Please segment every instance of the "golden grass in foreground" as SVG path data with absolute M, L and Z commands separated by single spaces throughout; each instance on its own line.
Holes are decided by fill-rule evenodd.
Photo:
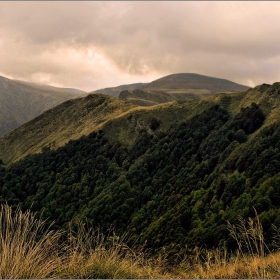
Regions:
M 59 239 L 61 235 L 61 232 L 55 232 L 44 229 L 44 222 L 35 218 L 33 214 L 29 211 L 22 213 L 19 207 L 13 214 L 11 208 L 7 205 L 1 205 L 0 218 L 0 278 L 48 278 L 60 265 L 61 267 L 62 260 L 59 254 Z
M 181 262 L 178 275 L 182 278 L 233 278 L 238 279 L 253 278 L 272 279 L 280 277 L 280 251 L 272 252 L 267 248 L 264 239 L 262 226 L 257 216 L 255 223 L 250 217 L 247 223 L 244 219 L 239 218 L 239 224 L 236 226 L 228 224 L 228 228 L 232 237 L 234 238 L 239 248 L 235 254 L 229 254 L 226 249 L 223 248 L 219 250 L 210 251 L 204 250 L 198 250 L 195 256 L 186 258 L 185 260 Z M 276 240 L 280 237 L 279 232 L 276 231 Z
M 90 229 L 86 231 L 82 224 L 79 225 L 77 232 L 70 232 L 52 231 L 48 228 L 44 228 L 45 222 L 37 218 L 29 211 L 24 213 L 18 208 L 14 211 L 7 205 L 1 205 L 0 210 L 0 278 L 11 279 L 27 279 L 34 278 L 38 279 L 47 278 L 120 278 L 164 278 L 163 269 L 159 266 L 163 263 L 158 264 L 144 258 L 142 251 L 135 252 L 125 245 L 124 239 L 113 235 L 106 239 L 104 234 L 97 230 Z M 62 243 L 62 237 L 66 237 L 67 234 L 67 240 Z
M 1 205 L 0 210 L 0 278 L 26 278 L 35 278 L 40 279 L 45 278 L 70 278 L 74 279 L 89 278 L 109 279 L 150 278 L 236 278 L 280 278 L 280 251 L 270 252 L 264 243 L 262 227 L 259 221 L 254 222 L 250 218 L 248 223 L 241 219 L 238 226 L 229 225 L 230 233 L 237 242 L 239 248 L 235 254 L 230 254 L 224 249 L 211 251 L 199 249 L 194 251 L 193 256 L 186 256 L 175 266 L 167 267 L 164 256 L 159 259 L 152 259 L 145 256 L 142 250 L 131 249 L 125 243 L 126 237 L 118 237 L 113 234 L 106 236 L 98 230 L 86 229 L 81 223 L 76 231 L 56 232 L 44 227 L 44 221 L 35 218 L 30 211 L 24 213 L 18 208 L 14 211 L 7 205 Z
M 72 234 L 71 231 L 68 236 L 68 244 L 65 250 L 67 260 L 61 268 L 59 278 L 96 278 L 107 279 L 105 278 L 115 279 L 126 278 L 124 279 L 139 278 L 159 278 L 164 276 L 163 271 L 159 264 L 145 259 L 143 252 L 139 249 L 137 253 L 131 249 L 124 243 L 125 239 L 125 236 L 121 238 L 113 234 L 106 239 L 105 235 L 98 230 L 91 229 L 87 230 L 81 225 L 79 225 L 77 233 Z
M 272 253 L 265 257 L 251 256 L 247 255 L 243 257 L 237 254 L 234 256 L 225 251 L 216 250 L 207 252 L 203 250 L 197 253 L 196 257 L 190 257 L 181 262 L 178 268 L 176 268 L 175 278 L 185 278 L 224 279 L 250 279 L 254 278 L 263 279 L 274 279 L 280 277 L 280 252 Z

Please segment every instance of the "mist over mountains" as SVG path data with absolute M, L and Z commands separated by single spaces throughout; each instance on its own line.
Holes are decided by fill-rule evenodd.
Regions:
M 0 76 L 0 104 L 1 108 L 0 113 L 0 136 L 1 136 L 10 131 L 31 120 L 45 111 L 69 99 L 77 97 L 86 92 L 74 89 L 70 89 L 58 88 L 45 85 L 39 85 L 8 79 Z

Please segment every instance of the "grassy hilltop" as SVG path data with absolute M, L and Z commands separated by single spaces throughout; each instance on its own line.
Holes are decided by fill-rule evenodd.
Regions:
M 224 79 L 215 78 L 192 73 L 181 73 L 179 74 L 174 74 L 163 77 L 152 82 L 143 87 L 130 90 L 126 89 L 119 93 L 119 97 L 137 105 L 148 106 L 152 106 L 157 104 L 181 100 L 189 100 L 212 96 L 219 93 L 229 93 L 248 90 L 250 88 Z

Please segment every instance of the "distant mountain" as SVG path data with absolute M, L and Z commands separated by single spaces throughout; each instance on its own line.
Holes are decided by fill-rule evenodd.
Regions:
M 10 131 L 31 120 L 45 111 L 69 99 L 81 96 L 81 94 L 85 94 L 85 92 L 74 89 L 60 88 L 44 85 L 40 85 L 13 80 L 0 76 L 0 136 L 1 136 Z
M 27 83 L 28 84 L 34 86 L 32 87 L 36 87 L 36 86 L 40 88 L 41 89 L 45 89 L 56 92 L 58 91 L 61 92 L 77 94 L 83 95 L 87 93 L 86 92 L 78 89 L 70 88 L 64 88 L 56 87 L 48 85 L 33 84 Z
M 165 92 L 174 94 L 187 93 L 196 93 L 201 96 L 205 96 L 223 92 L 232 92 L 243 91 L 249 89 L 249 87 L 235 83 L 225 79 L 215 78 L 197 74 L 191 73 L 180 73 L 166 76 L 162 78 L 155 80 L 145 87 L 145 90 L 160 90 Z
M 149 83 L 136 83 L 132 84 L 122 85 L 116 87 L 112 87 L 101 89 L 96 90 L 90 93 L 99 93 L 109 95 L 115 97 L 119 97 L 120 92 L 125 91 L 125 90 L 132 91 L 136 89 L 141 89 L 145 88 L 148 84 Z
M 191 73 L 182 73 L 180 74 L 172 74 L 156 80 L 150 83 L 143 88 L 142 89 L 128 90 L 121 92 L 119 98 L 125 99 L 134 104 L 145 106 L 151 106 L 156 104 L 180 100 L 190 100 L 210 96 L 219 93 L 228 93 L 246 90 L 250 88 L 224 79 L 215 78 Z
M 166 76 L 149 83 L 137 83 L 102 89 L 91 92 L 94 93 L 100 93 L 124 99 L 136 105 L 143 106 L 151 106 L 162 103 L 170 102 L 178 100 L 190 100 L 210 96 L 219 93 L 228 93 L 247 90 L 249 87 L 232 82 L 228 80 L 210 77 L 192 73 L 180 73 Z
M 232 82 L 228 80 L 210 77 L 191 73 L 180 73 L 166 76 L 149 83 L 137 83 L 102 89 L 91 92 L 94 93 L 100 93 L 128 100 L 134 104 L 144 106 L 151 106 L 156 104 L 179 100 L 190 100 L 205 97 L 219 93 L 227 93 L 247 90 L 249 87 Z

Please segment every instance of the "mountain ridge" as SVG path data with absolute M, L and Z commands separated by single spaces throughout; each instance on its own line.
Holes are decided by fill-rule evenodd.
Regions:
M 169 94 L 173 94 L 173 101 L 184 98 L 182 94 L 189 94 L 189 100 L 192 94 L 196 97 L 204 97 L 218 93 L 223 92 L 233 92 L 245 90 L 249 89 L 251 87 L 246 86 L 224 79 L 217 78 L 193 73 L 179 73 L 168 75 L 155 80 L 149 83 L 139 83 L 129 84 L 97 90 L 90 93 L 101 93 L 110 95 L 115 97 L 119 97 L 120 92 L 124 91 L 128 91 L 131 93 L 136 90 L 142 90 L 151 93 L 154 91 L 163 92 Z
M 141 129 L 148 130 L 152 119 L 156 119 L 161 123 L 160 130 L 166 131 L 172 123 L 187 119 L 214 104 L 219 104 L 233 114 L 235 114 L 243 107 L 249 106 L 253 102 L 259 105 L 268 116 L 266 122 L 275 122 L 280 108 L 275 100 L 269 93 L 271 89 L 278 86 L 276 82 L 261 93 L 260 86 L 243 92 L 233 93 L 225 93 L 205 98 L 186 101 L 179 101 L 160 104 L 149 107 L 138 106 L 124 100 L 100 94 L 89 94 L 88 96 L 70 100 L 63 103 L 57 107 L 53 108 L 17 129 L 0 138 L 0 157 L 7 164 L 20 159 L 30 153 L 37 153 L 41 151 L 43 147 L 48 147 L 54 149 L 65 144 L 72 139 L 77 139 L 82 136 L 101 129 L 107 132 L 112 140 L 117 140 L 130 147 L 136 138 L 138 133 Z
M 119 97 L 119 95 L 121 91 L 130 90 L 141 89 L 145 88 L 146 85 L 148 85 L 148 83 L 131 83 L 133 84 L 128 84 L 120 85 L 115 87 L 111 87 L 99 89 L 91 92 L 89 93 L 99 93 L 109 95 L 115 97 Z
M 220 93 L 229 93 L 247 90 L 248 86 L 241 85 L 225 79 L 216 78 L 193 73 L 179 73 L 166 76 L 153 81 L 141 89 L 127 90 L 120 92 L 119 98 L 123 98 L 134 104 L 145 106 L 149 106 L 166 102 L 181 100 L 190 100 L 214 95 Z
M 20 81 L 13 80 L 0 76 L 0 102 L 1 106 L 0 115 L 0 136 L 1 136 L 27 122 L 39 115 L 48 109 L 53 107 L 67 100 L 81 95 L 82 92 L 74 89 L 66 89 L 33 84 Z
M 178 73 L 176 74 L 171 74 L 164 77 L 158 79 L 152 82 L 144 88 L 146 89 L 171 90 L 177 90 L 178 88 L 185 89 L 203 89 L 219 91 L 230 92 L 239 91 L 249 89 L 248 86 L 241 85 L 226 79 L 217 78 L 194 73 Z

